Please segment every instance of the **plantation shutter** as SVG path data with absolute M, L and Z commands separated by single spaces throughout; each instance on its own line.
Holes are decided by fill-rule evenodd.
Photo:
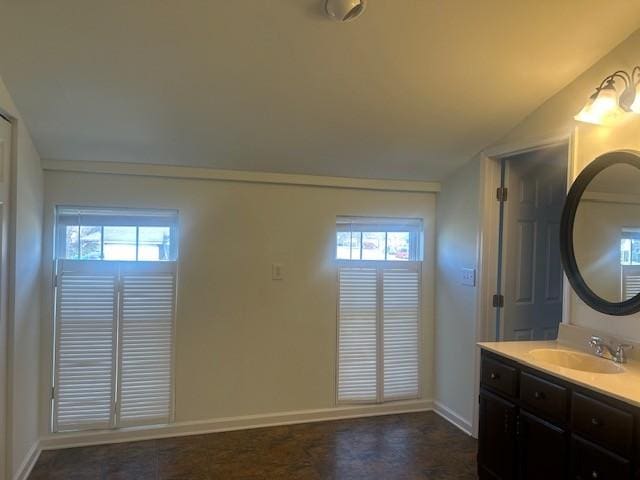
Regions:
M 640 266 L 628 266 L 626 265 L 622 267 L 623 284 L 622 289 L 623 296 L 623 300 L 628 300 L 634 297 L 640 293 Z
M 383 396 L 384 401 L 415 398 L 419 395 L 419 380 L 418 376 L 419 354 L 420 285 L 420 269 L 419 264 L 414 264 L 405 268 L 385 268 L 382 273 L 383 281 L 383 349 L 384 353 L 383 368 L 384 375 Z
M 129 271 L 124 271 L 121 276 L 120 346 L 118 426 L 170 423 L 171 397 L 174 316 L 175 304 L 175 262 L 155 263 L 146 265 L 138 263 L 129 267 Z
M 55 379 L 54 431 L 108 428 L 113 424 L 115 368 L 115 358 L 114 351 L 116 332 L 117 288 L 117 273 L 112 265 L 101 265 L 95 262 L 60 261 L 57 278 Z
M 347 261 L 339 267 L 338 342 L 338 393 L 337 398 L 339 402 L 379 402 L 417 398 L 420 394 L 419 366 L 420 358 L 421 263 L 417 262 L 379 262 L 377 266 L 367 262 Z
M 339 271 L 338 354 L 338 401 L 371 402 L 377 400 L 377 360 L 378 356 L 377 335 L 378 302 L 377 297 L 377 281 L 378 273 L 376 268 L 363 268 L 341 267 Z

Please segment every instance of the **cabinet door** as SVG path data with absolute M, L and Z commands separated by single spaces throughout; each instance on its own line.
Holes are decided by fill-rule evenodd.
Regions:
M 518 431 L 519 443 L 519 462 L 520 478 L 524 480 L 561 480 L 566 478 L 568 463 L 568 439 L 565 431 L 522 410 L 519 416 Z
M 478 457 L 478 472 L 481 479 L 510 480 L 515 478 L 516 454 L 516 409 L 515 405 L 483 390 L 480 395 L 480 413 Z

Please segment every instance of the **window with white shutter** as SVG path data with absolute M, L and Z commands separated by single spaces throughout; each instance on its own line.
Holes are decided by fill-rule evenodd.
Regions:
M 173 367 L 173 343 L 175 322 L 176 272 L 176 243 L 177 215 L 176 211 L 92 210 L 85 216 L 83 209 L 75 209 L 73 219 L 69 215 L 69 207 L 58 209 L 57 238 L 63 245 L 57 244 L 55 295 L 55 355 L 54 362 L 52 428 L 55 432 L 170 423 L 172 417 Z M 114 260 L 119 256 L 129 256 L 132 260 Z M 83 222 L 89 217 L 90 228 Z M 110 250 L 106 255 L 96 253 Z M 130 235 L 132 228 L 136 236 Z
M 342 402 L 379 402 L 417 398 L 420 394 L 420 338 L 422 221 L 412 219 L 375 219 L 352 217 L 339 217 L 337 222 L 338 306 L 337 401 Z
M 622 265 L 622 300 L 628 300 L 635 297 L 636 295 L 640 294 L 640 265 Z

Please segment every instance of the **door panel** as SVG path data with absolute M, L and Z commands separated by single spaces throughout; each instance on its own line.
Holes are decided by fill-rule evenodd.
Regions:
M 509 192 L 502 224 L 504 237 L 503 258 L 504 302 L 502 336 L 503 340 L 533 340 L 555 338 L 562 315 L 562 273 L 559 249 L 559 224 L 566 191 L 567 159 L 567 147 L 563 146 L 533 151 L 511 157 L 505 160 L 507 178 L 505 182 Z

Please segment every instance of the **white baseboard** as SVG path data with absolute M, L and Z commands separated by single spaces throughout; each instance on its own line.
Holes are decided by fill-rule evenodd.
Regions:
M 13 476 L 13 480 L 26 480 L 30 474 L 38 459 L 42 450 L 39 441 L 36 441 L 27 454 L 24 459 L 22 463 Z
M 306 410 L 222 418 L 194 421 L 178 422 L 165 426 L 126 428 L 128 429 L 83 432 L 50 434 L 40 439 L 40 449 L 47 450 L 101 444 L 135 441 L 246 429 L 292 424 L 404 413 L 429 411 L 433 410 L 433 400 L 413 400 L 395 402 L 386 404 L 347 406 L 340 406 L 326 409 Z
M 472 436 L 472 432 L 473 428 L 471 422 L 460 415 L 456 412 L 441 403 L 435 400 L 433 403 L 435 413 L 436 413 L 457 427 L 468 435 Z

